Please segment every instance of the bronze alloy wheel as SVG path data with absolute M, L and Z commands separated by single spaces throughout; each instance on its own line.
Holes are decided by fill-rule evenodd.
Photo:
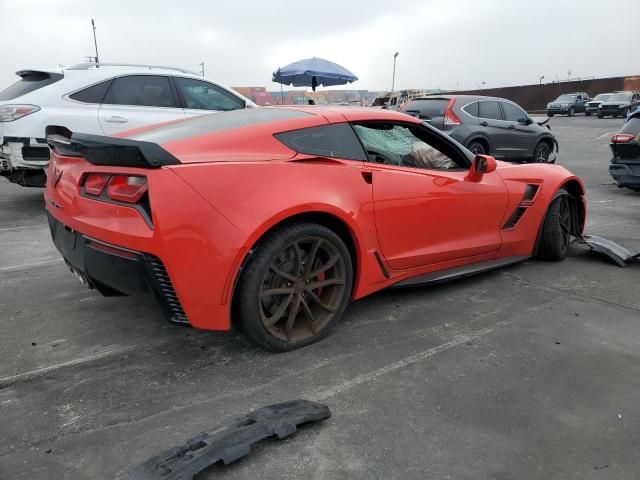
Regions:
M 561 243 L 560 248 L 562 256 L 566 256 L 571 240 L 571 210 L 568 197 L 564 195 L 559 198 L 559 214 L 558 218 L 561 231 Z
M 344 258 L 334 244 L 325 238 L 310 235 L 293 241 L 282 249 L 270 264 L 262 280 L 257 299 L 260 318 L 262 324 L 269 334 L 282 341 L 297 343 L 314 336 L 330 323 L 344 299 L 347 286 L 347 271 Z

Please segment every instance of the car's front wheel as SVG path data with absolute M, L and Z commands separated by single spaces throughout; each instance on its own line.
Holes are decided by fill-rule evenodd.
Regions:
M 573 107 L 570 107 L 567 114 L 568 117 L 573 117 L 575 113 L 575 111 Z
M 543 259 L 557 261 L 566 258 L 571 240 L 572 225 L 572 221 L 570 199 L 568 192 L 562 188 L 560 195 L 555 198 L 549 207 L 543 223 L 542 230 L 538 252 L 538 256 Z
M 310 223 L 298 223 L 285 226 L 269 234 L 257 247 L 244 269 L 237 289 L 237 311 L 241 325 L 246 333 L 256 342 L 269 350 L 283 352 L 306 346 L 325 337 L 341 316 L 349 301 L 353 279 L 353 268 L 349 251 L 342 239 L 333 231 L 321 225 Z

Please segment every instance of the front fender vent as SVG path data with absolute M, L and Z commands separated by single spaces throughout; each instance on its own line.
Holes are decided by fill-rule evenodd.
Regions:
M 537 193 L 539 189 L 539 184 L 527 184 L 526 188 L 520 203 L 518 207 L 516 208 L 502 228 L 504 230 L 512 229 L 516 226 L 525 213 L 528 207 L 532 205 Z

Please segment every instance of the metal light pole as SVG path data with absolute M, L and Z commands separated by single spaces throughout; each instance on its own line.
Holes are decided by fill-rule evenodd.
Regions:
M 543 75 L 539 78 L 539 82 L 541 86 L 542 84 L 542 80 L 546 77 Z
M 95 53 L 95 59 L 96 63 L 96 67 L 99 68 L 99 60 L 97 42 L 96 33 L 96 29 L 94 19 L 91 19 L 92 26 L 94 39 Z
M 202 62 L 199 64 L 201 67 L 201 72 L 200 72 L 202 77 L 206 76 L 205 75 L 204 64 L 204 62 Z
M 395 83 L 396 62 L 396 60 L 399 54 L 399 52 L 395 52 L 393 58 L 394 59 L 393 64 L 393 70 L 392 85 L 391 92 L 393 92 L 394 91 Z

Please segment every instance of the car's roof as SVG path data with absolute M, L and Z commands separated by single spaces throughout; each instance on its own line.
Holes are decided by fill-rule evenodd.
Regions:
M 499 97 L 478 95 L 460 94 L 451 93 L 449 94 L 434 94 L 412 98 L 409 102 L 413 101 L 426 100 L 433 100 L 444 99 L 448 100 L 453 98 L 457 99 L 466 100 L 486 100 L 507 101 L 512 102 L 511 100 L 504 98 Z
M 413 123 L 422 123 L 418 119 L 399 112 L 372 108 L 339 106 L 332 107 L 310 106 L 283 106 L 281 107 L 260 107 L 199 116 L 187 119 L 160 124 L 123 132 L 117 136 L 140 141 L 157 143 L 185 163 L 212 161 L 244 161 L 289 158 L 296 154 L 274 137 L 279 133 L 337 123 L 364 121 L 387 121 L 392 120 Z

